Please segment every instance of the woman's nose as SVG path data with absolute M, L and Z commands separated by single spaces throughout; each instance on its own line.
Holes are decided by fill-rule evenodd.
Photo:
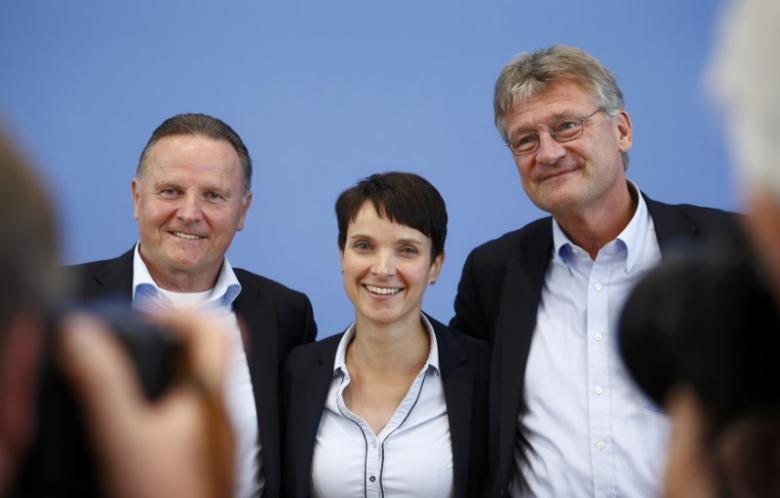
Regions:
M 372 266 L 371 269 L 372 274 L 379 276 L 390 276 L 394 275 L 395 271 L 394 259 L 392 255 L 384 253 L 379 253 L 377 257 Z

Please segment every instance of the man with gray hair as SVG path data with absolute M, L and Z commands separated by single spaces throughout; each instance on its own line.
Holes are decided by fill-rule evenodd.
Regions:
M 305 295 L 259 275 L 231 266 L 226 255 L 235 234 L 242 229 L 251 201 L 251 161 L 247 148 L 237 133 L 222 120 L 203 114 L 180 114 L 165 120 L 152 134 L 141 154 L 131 189 L 140 242 L 117 258 L 75 266 L 81 298 L 91 300 L 113 295 L 143 310 L 174 309 L 197 309 L 217 316 L 229 332 L 233 348 L 226 390 L 226 403 L 236 434 L 236 497 L 280 496 L 280 431 L 278 389 L 280 372 L 287 354 L 293 347 L 314 340 L 316 333 L 311 304 Z
M 712 77 L 716 93 L 728 113 L 728 125 L 738 173 L 745 191 L 748 228 L 767 267 L 780 304 L 780 99 L 777 92 L 780 87 L 780 65 L 777 60 L 780 52 L 780 3 L 774 0 L 741 0 L 732 2 L 723 19 L 724 23 L 719 44 L 714 55 Z
M 451 326 L 493 343 L 490 402 L 491 421 L 489 496 L 655 496 L 659 490 L 667 432 L 666 417 L 636 390 L 618 357 L 614 332 L 622 304 L 632 286 L 661 259 L 673 240 L 694 241 L 733 221 L 732 214 L 689 205 L 668 205 L 649 199 L 625 176 L 632 139 L 632 123 L 613 75 L 590 55 L 574 47 L 554 46 L 516 57 L 502 70 L 494 89 L 495 124 L 512 155 L 527 196 L 538 207 L 551 215 L 474 249 L 464 265 Z

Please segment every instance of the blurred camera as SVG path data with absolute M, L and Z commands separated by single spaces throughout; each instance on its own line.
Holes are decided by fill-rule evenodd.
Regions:
M 107 326 L 119 340 L 136 368 L 139 384 L 145 397 L 151 401 L 160 397 L 176 379 L 182 360 L 181 348 L 173 334 L 151 323 L 124 303 L 106 301 L 83 306 L 68 306 L 54 312 L 46 335 L 38 386 L 36 430 L 32 447 L 21 469 L 10 496 L 15 497 L 77 497 L 84 498 L 108 496 L 102 491 L 99 465 L 88 439 L 88 429 L 82 416 L 80 405 L 58 365 L 56 348 L 61 318 L 74 311 L 90 313 L 106 321 Z

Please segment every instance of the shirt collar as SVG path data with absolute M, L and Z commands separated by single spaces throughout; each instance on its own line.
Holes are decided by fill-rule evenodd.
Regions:
M 645 201 L 638 188 L 634 183 L 629 181 L 629 186 L 633 191 L 637 199 L 637 207 L 631 220 L 617 238 L 625 244 L 627 252 L 626 265 L 626 273 L 631 273 L 638 260 L 642 250 L 642 245 L 645 239 L 645 235 L 650 225 L 650 215 Z
M 334 363 L 334 374 L 341 372 L 348 377 L 348 371 L 346 365 L 346 351 L 348 346 L 354 337 L 355 333 L 355 321 L 347 329 L 339 342 Z M 432 325 L 425 315 L 421 314 L 422 321 L 429 335 L 430 341 L 430 347 L 429 354 L 422 370 L 426 370 L 430 367 L 434 368 L 439 373 L 439 360 L 437 340 Z
M 159 292 L 160 288 L 152 278 L 146 265 L 140 255 L 140 243 L 137 243 L 134 250 L 133 273 L 133 284 L 132 299 L 134 307 L 148 311 L 156 310 L 161 308 L 170 308 L 172 303 Z M 241 285 L 238 281 L 231 265 L 226 257 L 225 257 L 215 285 L 210 291 L 210 295 L 203 307 L 205 309 L 216 309 L 223 308 L 229 312 L 233 302 L 241 292 Z
M 637 206 L 631 219 L 627 225 L 615 239 L 624 245 L 626 250 L 626 273 L 631 273 L 641 253 L 641 249 L 645 234 L 650 224 L 650 216 L 644 199 L 635 183 L 628 181 L 628 186 L 637 199 Z M 570 258 L 575 245 L 568 237 L 555 219 L 553 218 L 552 228 L 553 232 L 554 258 L 567 266 L 571 272 Z

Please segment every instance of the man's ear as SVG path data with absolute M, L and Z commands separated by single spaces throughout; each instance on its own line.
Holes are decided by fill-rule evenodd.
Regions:
M 133 216 L 135 220 L 139 220 L 139 205 L 140 187 L 138 178 L 134 178 L 131 182 L 131 195 L 134 208 L 133 212 Z
M 615 117 L 618 135 L 618 144 L 620 152 L 626 152 L 632 147 L 632 123 L 630 117 L 626 111 L 621 111 Z
M 237 232 L 243 229 L 247 213 L 252 201 L 253 197 L 252 192 L 248 190 L 244 195 L 242 199 L 241 212 L 239 221 L 237 227 Z

